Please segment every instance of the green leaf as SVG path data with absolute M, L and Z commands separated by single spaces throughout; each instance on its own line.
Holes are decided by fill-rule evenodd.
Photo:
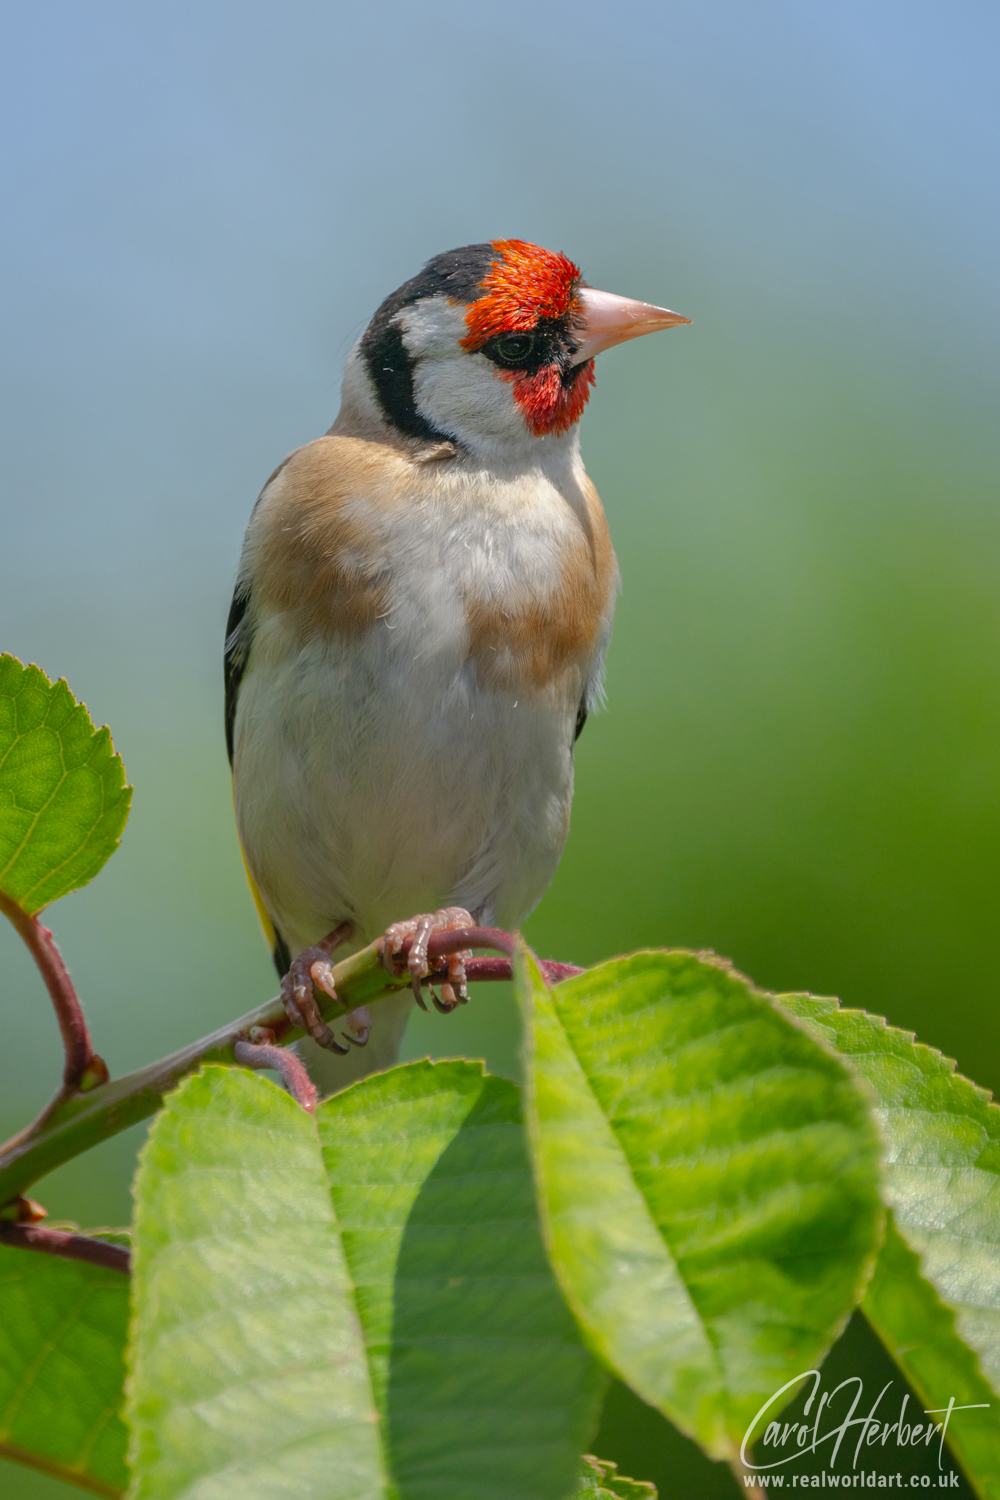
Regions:
M 647 1481 L 637 1481 L 617 1474 L 617 1464 L 585 1454 L 582 1463 L 582 1471 L 572 1500 L 657 1500 L 656 1486 Z
M 950 1447 L 981 1496 L 1000 1500 L 1000 1405 L 994 1392 L 982 1375 L 975 1354 L 956 1334 L 954 1317 L 922 1275 L 919 1261 L 890 1221 L 885 1243 L 862 1307 L 922 1402 L 924 1411 L 934 1411 L 933 1422 L 941 1423 L 948 1414 L 947 1439 Z M 911 1414 L 911 1420 L 921 1421 L 921 1416 Z M 948 1415 L 950 1401 L 956 1408 Z
M 955 1072 L 955 1063 L 876 1016 L 840 1007 L 834 999 L 785 994 L 779 1001 L 842 1053 L 873 1092 L 885 1144 L 886 1195 L 898 1235 L 889 1237 L 863 1309 L 929 1409 L 989 1400 L 989 1411 L 955 1412 L 948 1421 L 949 1444 L 982 1493 L 1000 1497 L 1000 1219 L 1000 1110 L 985 1091 Z
M 126 1431 L 119 1414 L 122 1400 L 123 1356 L 128 1317 L 129 1279 L 117 1272 L 21 1249 L 0 1247 L 0 1456 L 13 1459 L 103 1496 L 119 1496 L 129 1482 L 125 1463 Z
M 0 655 L 0 890 L 30 915 L 91 880 L 118 846 L 127 818 L 131 796 L 120 757 L 114 752 L 108 728 L 95 729 L 84 705 L 78 704 L 63 680 L 52 683 L 36 665 L 24 666 L 12 655 Z
M 313 1118 L 272 1083 L 246 1070 L 212 1066 L 181 1084 L 154 1122 L 137 1174 L 133 1264 L 133 1310 L 127 1391 L 133 1500 L 269 1500 L 276 1495 L 317 1495 L 329 1500 L 383 1500 L 388 1489 L 365 1353 Z
M 407 1065 L 362 1081 L 319 1106 L 317 1118 L 334 1201 L 366 1340 L 395 1483 L 401 1500 L 559 1500 L 572 1490 L 583 1450 L 598 1420 L 606 1379 L 583 1347 L 544 1255 L 516 1085 L 484 1074 L 480 1064 L 453 1061 Z
M 621 1377 L 714 1456 L 734 1461 L 746 1428 L 761 1405 L 789 1379 L 818 1361 L 840 1331 L 867 1283 L 883 1228 L 878 1189 L 878 1140 L 862 1093 L 846 1066 L 722 961 L 685 952 L 647 952 L 604 964 L 549 991 L 533 958 L 522 950 L 516 964 L 517 987 L 528 1029 L 527 1115 L 546 1240 L 563 1290 L 594 1347 Z

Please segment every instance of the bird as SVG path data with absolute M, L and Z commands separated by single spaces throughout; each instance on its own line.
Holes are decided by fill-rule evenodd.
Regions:
M 567 256 L 519 239 L 499 239 L 440 253 L 382 302 L 345 362 L 339 412 L 329 432 L 290 453 L 268 479 L 252 511 L 240 557 L 225 638 L 225 719 L 238 835 L 255 903 L 278 971 L 288 1016 L 308 1033 L 297 1049 L 324 1093 L 394 1064 L 414 998 L 408 990 L 347 1017 L 339 1040 L 318 1012 L 312 983 L 334 994 L 330 956 L 382 938 L 386 967 L 395 966 L 404 937 L 412 937 L 408 967 L 418 1000 L 432 931 L 476 924 L 516 929 L 537 904 L 555 872 L 569 829 L 575 742 L 602 695 L 602 674 L 619 588 L 619 572 L 603 507 L 581 459 L 578 424 L 595 383 L 595 356 L 626 340 L 691 321 L 671 310 L 592 288 Z M 454 956 L 439 1009 L 465 999 L 463 955 Z

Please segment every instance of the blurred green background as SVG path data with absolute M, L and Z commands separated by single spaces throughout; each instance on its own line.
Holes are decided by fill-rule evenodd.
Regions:
M 104 1056 L 118 1073 L 172 1049 L 272 994 L 276 986 L 239 865 L 221 726 L 221 640 L 242 530 L 260 485 L 285 453 L 330 426 L 342 359 L 379 301 L 437 250 L 512 234 L 570 253 L 594 285 L 679 308 L 694 325 L 604 354 L 583 428 L 584 453 L 608 512 L 625 583 L 608 668 L 608 711 L 590 721 L 578 748 L 573 830 L 558 876 L 527 931 L 542 954 L 584 963 L 647 943 L 714 948 L 764 986 L 834 993 L 917 1031 L 985 1086 L 1000 1086 L 1000 551 L 998 382 L 997 11 L 982 4 L 865 3 L 467 4 L 173 3 L 170 8 L 40 1 L 0 20 L 2 226 L 0 646 L 63 676 L 113 733 L 137 792 L 123 847 L 97 882 L 49 912 Z M 13 1129 L 48 1096 L 60 1070 L 56 1030 L 41 987 L 11 931 L 0 931 L 0 1124 Z M 596 1448 L 672 1496 L 735 1494 L 735 1487 L 622 1390 L 614 1392 Z M 47 1179 L 37 1191 L 51 1213 L 90 1225 L 127 1220 L 136 1130 Z M 406 1054 L 484 1054 L 495 1071 L 517 1073 L 517 1039 L 509 994 L 487 987 L 460 1016 L 415 1018 Z M 0 1462 L 0 1492 L 16 1500 L 70 1494 L 58 1483 Z M 856 1322 L 834 1357 L 876 1382 L 880 1353 Z

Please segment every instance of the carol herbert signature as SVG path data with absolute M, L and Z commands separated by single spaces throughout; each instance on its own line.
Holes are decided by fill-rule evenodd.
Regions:
M 944 1408 L 925 1410 L 910 1406 L 910 1394 L 905 1392 L 894 1420 L 889 1403 L 882 1404 L 894 1382 L 886 1383 L 867 1411 L 859 1413 L 865 1395 L 861 1377 L 847 1377 L 831 1391 L 822 1390 L 820 1371 L 808 1370 L 788 1381 L 760 1408 L 744 1435 L 740 1457 L 746 1469 L 757 1475 L 792 1464 L 809 1454 L 821 1453 L 827 1444 L 831 1472 L 843 1447 L 846 1456 L 853 1441 L 852 1470 L 856 1470 L 862 1454 L 874 1446 L 902 1448 L 936 1447 L 938 1469 L 943 1469 L 944 1442 L 953 1413 L 988 1407 L 989 1402 L 958 1406 L 953 1396 Z M 783 1407 L 790 1391 L 806 1380 L 813 1383 L 799 1419 L 784 1421 L 768 1416 Z M 749 1451 L 757 1443 L 761 1462 L 755 1463 Z

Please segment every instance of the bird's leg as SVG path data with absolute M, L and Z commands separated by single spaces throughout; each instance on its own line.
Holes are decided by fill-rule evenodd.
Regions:
M 330 957 L 335 948 L 352 936 L 354 928 L 352 922 L 342 922 L 320 942 L 307 949 L 295 959 L 281 982 L 281 998 L 287 1015 L 292 1024 L 303 1029 L 322 1047 L 345 1057 L 350 1049 L 337 1041 L 332 1030 L 322 1017 L 313 992 L 313 984 L 332 998 L 337 1000 Z M 364 1045 L 368 1035 L 366 1031 L 362 1041 L 350 1034 L 348 1039 L 358 1045 Z
M 412 938 L 406 965 L 415 997 L 422 1009 L 427 1009 L 421 993 L 421 983 L 431 972 L 428 956 L 428 942 L 432 933 L 455 930 L 473 926 L 473 919 L 465 909 L 455 907 L 442 909 L 433 914 L 425 914 L 390 925 L 383 937 L 382 961 L 384 966 L 395 977 L 401 973 L 398 956 L 405 939 Z M 448 1013 L 458 1005 L 467 1001 L 465 961 L 471 957 L 471 950 L 462 950 L 447 957 L 448 979 L 441 987 L 441 1000 L 431 991 L 435 1007 L 443 1013 Z

